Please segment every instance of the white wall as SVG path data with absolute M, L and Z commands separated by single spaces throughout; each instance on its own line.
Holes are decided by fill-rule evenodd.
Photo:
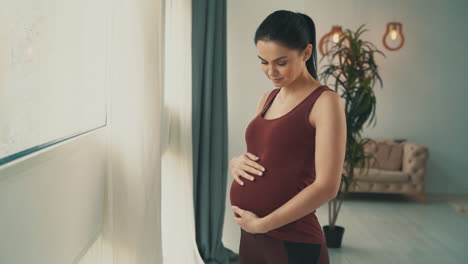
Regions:
M 102 129 L 67 142 L 15 165 L 6 168 L 0 171 L 0 263 L 70 263 L 80 254 L 84 247 L 90 244 L 100 231 L 103 212 L 104 193 L 106 169 L 106 130 Z
M 143 177 L 154 177 L 151 173 L 159 170 L 158 160 L 151 160 L 153 156 L 148 155 L 154 146 L 144 144 L 159 133 L 159 120 L 154 118 L 161 103 L 161 96 L 156 88 L 159 70 L 156 57 L 159 51 L 156 26 L 159 18 L 157 11 L 157 1 L 143 0 L 136 1 L 126 0 L 119 0 L 109 7 L 113 9 L 113 19 L 111 52 L 111 86 L 109 101 L 109 126 L 47 150 L 43 153 L 0 171 L 0 263 L 22 263 L 55 264 L 73 263 L 88 251 L 81 263 L 98 263 L 103 253 L 97 242 L 88 250 L 101 229 L 105 211 L 105 195 L 106 175 L 112 172 L 112 180 L 126 195 L 119 196 L 119 200 L 115 201 L 112 214 L 119 215 L 113 223 L 116 228 L 113 237 L 119 250 L 111 254 L 116 263 L 131 263 L 142 233 L 134 231 L 141 227 L 131 221 L 135 217 L 141 217 L 144 212 L 137 205 L 149 187 L 159 192 L 160 178 L 155 179 L 155 186 L 141 186 Z M 141 250 L 153 251 L 149 258 L 162 262 L 160 230 L 148 230 L 148 234 L 154 237 L 155 242 L 147 245 L 139 245 Z M 159 219 L 159 204 L 153 204 L 156 211 L 154 219 Z M 159 227 L 157 220 L 152 226 Z
M 466 146 L 465 132 L 468 128 L 468 119 L 464 113 L 467 87 L 464 76 L 467 64 L 465 48 L 468 42 L 465 32 L 467 4 L 462 0 L 441 1 L 433 0 L 392 1 L 358 0 L 302 1 L 256 1 L 238 0 L 228 2 L 228 67 L 229 155 L 230 159 L 246 151 L 244 134 L 246 126 L 254 116 L 258 98 L 265 92 L 275 88 L 262 72 L 253 39 L 255 31 L 263 19 L 275 10 L 284 9 L 305 13 L 312 17 L 317 27 L 317 41 L 336 24 L 353 29 L 365 22 L 369 31 L 362 36 L 372 42 L 387 55 L 386 59 L 377 59 L 383 82 L 383 88 L 377 85 L 375 91 L 377 98 L 377 123 L 375 127 L 366 127 L 363 135 L 375 138 L 403 138 L 428 146 L 430 154 L 426 184 L 426 192 L 443 193 L 468 192 L 468 179 L 465 175 L 468 168 L 464 153 Z M 406 38 L 405 46 L 401 50 L 393 52 L 384 49 L 382 39 L 387 22 L 398 21 L 403 23 L 403 32 Z M 226 245 L 238 251 L 238 227 L 232 219 L 231 208 L 226 206 L 224 237 Z M 229 205 L 229 190 L 226 195 L 226 205 Z M 228 191 L 232 180 L 229 174 Z

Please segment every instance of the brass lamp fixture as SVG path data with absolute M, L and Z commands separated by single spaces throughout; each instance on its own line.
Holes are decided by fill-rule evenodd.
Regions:
M 405 41 L 405 39 L 402 30 L 402 24 L 398 22 L 389 22 L 386 27 L 386 31 L 383 37 L 383 44 L 385 48 L 391 51 L 394 51 L 400 49 L 403 45 Z M 400 42 L 396 47 L 390 47 L 387 42 L 387 39 L 390 38 L 392 42 L 395 42 L 398 38 L 399 36 Z
M 319 46 L 319 51 L 323 57 L 327 52 L 328 54 L 328 43 L 331 41 L 335 42 L 333 43 L 338 43 L 340 39 L 341 34 L 343 33 L 342 28 L 343 27 L 339 26 L 336 25 L 332 27 L 331 31 L 326 34 L 320 39 Z

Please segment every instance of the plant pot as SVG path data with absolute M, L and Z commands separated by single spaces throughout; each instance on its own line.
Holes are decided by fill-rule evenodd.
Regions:
M 339 248 L 341 247 L 342 239 L 345 229 L 344 227 L 339 226 L 335 225 L 333 230 L 329 227 L 331 226 L 326 225 L 322 227 L 324 228 L 323 229 L 326 240 L 327 247 L 332 248 Z

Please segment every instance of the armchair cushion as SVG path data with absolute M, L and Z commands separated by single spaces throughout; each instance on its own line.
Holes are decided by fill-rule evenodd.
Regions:
M 394 171 L 399 171 L 402 169 L 403 149 L 403 144 L 399 143 L 389 140 L 381 140 L 383 141 L 371 142 L 365 145 L 365 152 L 373 154 L 374 158 L 370 160 L 369 168 Z
M 410 178 L 408 174 L 401 171 L 387 170 L 383 170 L 379 169 L 371 168 L 368 169 L 367 174 L 365 173 L 364 169 L 360 168 L 355 168 L 354 177 L 354 179 L 362 181 L 381 182 L 407 182 L 411 179 Z

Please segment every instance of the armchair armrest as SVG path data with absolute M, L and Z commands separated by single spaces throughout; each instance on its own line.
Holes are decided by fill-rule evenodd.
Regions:
M 427 160 L 429 156 L 428 148 L 410 141 L 406 141 L 401 144 L 403 144 L 403 150 L 402 171 L 406 173 L 410 176 L 410 179 L 413 184 L 424 184 L 424 178 L 426 171 L 426 166 Z

